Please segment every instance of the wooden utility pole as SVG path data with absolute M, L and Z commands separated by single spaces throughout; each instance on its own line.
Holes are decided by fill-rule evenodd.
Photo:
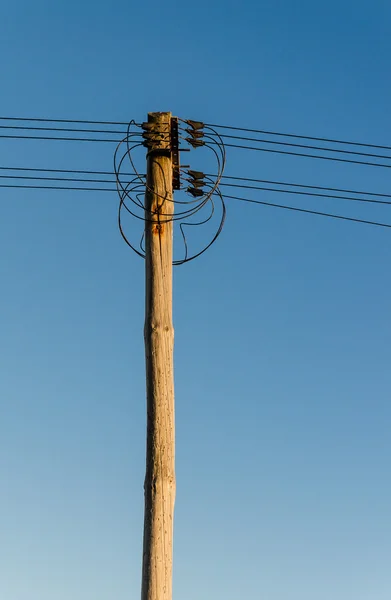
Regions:
M 146 312 L 144 333 L 146 362 L 147 422 L 146 474 L 144 483 L 145 501 L 142 582 L 142 600 L 172 600 L 173 519 L 175 495 L 175 444 L 173 354 L 174 334 L 172 320 L 172 283 L 173 227 L 170 218 L 174 212 L 172 184 L 173 180 L 173 167 L 171 147 L 171 113 L 149 113 L 146 129 L 148 142 L 147 165 L 147 183 L 145 199 L 146 304 Z

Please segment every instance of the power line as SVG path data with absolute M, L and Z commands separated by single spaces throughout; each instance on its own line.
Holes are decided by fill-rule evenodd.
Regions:
M 221 138 L 234 139 L 253 142 L 257 142 L 263 144 L 277 144 L 280 146 L 287 146 L 299 148 L 304 148 L 329 152 L 336 152 L 346 154 L 353 154 L 359 156 L 365 156 L 375 158 L 380 158 L 388 160 L 391 160 L 391 156 L 387 156 L 380 154 L 373 154 L 366 152 L 358 152 L 351 150 L 344 150 L 332 148 L 327 148 L 319 146 L 313 146 L 306 144 L 297 144 L 286 142 L 280 142 L 272 140 L 259 139 L 250 137 L 245 137 L 233 135 L 221 134 Z M 96 133 L 126 135 L 127 131 L 122 131 L 107 129 L 76 129 L 60 127 L 37 127 L 14 125 L 0 125 L 0 129 L 16 129 L 24 131 L 53 131 L 71 133 Z M 12 137 L 28 137 L 26 136 L 9 136 Z M 0 137 L 8 137 L 3 135 Z
M 388 228 L 391 228 L 391 224 L 389 224 L 361 219 L 317 211 L 273 203 L 241 197 L 224 194 L 224 198 L 237 200 L 243 202 L 279 208 L 303 213 L 310 214 L 365 224 Z M 116 188 L 81 187 L 29 185 L 15 184 L 0 184 L 0 188 L 12 188 L 25 189 L 54 190 L 77 191 L 111 192 L 109 193 L 117 192 Z
M 247 198 L 232 196 L 228 195 L 224 195 L 224 198 L 228 198 L 249 203 L 273 207 L 310 214 L 322 216 L 365 224 L 388 228 L 391 228 L 391 224 L 382 223 L 350 217 L 328 213 L 295 207 L 266 202 Z
M 29 122 L 27 121 L 36 122 L 59 123 L 75 123 L 82 124 L 105 125 L 121 125 L 128 126 L 129 122 L 107 121 L 84 120 L 64 119 L 37 118 L 19 117 L 5 117 L 0 117 L 0 121 L 20 121 Z
M 77 174 L 100 175 L 113 175 L 114 177 L 114 172 L 106 171 L 81 170 L 57 169 L 50 169 L 18 167 L 8 167 L 0 166 L 0 170 L 20 171 L 35 172 L 40 172 L 63 173 L 67 173 L 71 174 L 75 173 Z M 132 174 L 123 174 L 126 175 L 132 176 Z
M 329 191 L 333 191 L 343 193 L 361 194 L 370 196 L 383 197 L 391 198 L 391 194 L 354 190 L 343 188 L 338 188 L 322 186 L 317 186 L 304 184 L 292 183 L 281 181 L 277 181 L 258 179 L 243 177 L 222 175 L 222 179 L 226 179 L 240 181 L 245 181 L 259 183 L 263 183 L 277 185 L 281 185 L 311 189 Z M 211 177 L 215 177 L 215 175 L 206 174 L 206 176 Z
M 331 138 L 290 133 L 241 127 L 228 125 L 205 123 L 206 126 L 215 128 L 256 133 L 266 135 L 325 142 L 330 143 L 357 146 L 364 147 L 387 150 L 391 150 L 391 146 L 387 145 L 382 145 L 364 142 L 360 142 L 349 140 L 344 140 Z M 33 117 L 12 117 L 0 116 L 0 121 L 14 121 L 29 122 L 52 123 L 66 123 L 75 124 L 98 125 L 109 125 L 128 126 L 129 121 L 86 120 L 86 119 L 43 118 Z
M 364 161 L 358 161 L 333 157 L 321 156 L 303 153 L 294 152 L 290 151 L 276 150 L 265 148 L 253 147 L 233 144 L 227 143 L 229 144 L 223 144 L 227 147 L 266 152 L 286 155 L 303 157 L 347 163 L 387 168 L 391 168 L 391 164 L 389 165 Z M 87 138 L 48 136 L 31 136 L 9 135 L 4 135 L 0 134 L 0 138 L 7 139 L 20 139 L 39 140 L 66 141 L 89 142 L 105 142 L 118 144 L 121 140 L 117 139 Z M 213 145 L 219 145 L 219 144 L 212 142 Z M 142 143 L 140 139 L 140 145 Z
M 293 152 L 291 151 L 276 150 L 264 148 L 254 147 L 232 144 L 223 144 L 227 147 L 230 147 L 242 149 L 273 153 L 294 156 L 304 157 L 324 160 L 333 161 L 344 163 L 355 164 L 387 168 L 391 168 L 391 164 L 389 165 L 379 163 L 375 163 L 364 161 L 357 161 L 348 159 L 344 159 L 335 157 L 321 156 L 304 153 Z
M 391 201 L 387 201 L 356 197 L 327 194 L 277 188 L 239 184 L 221 183 L 221 186 L 237 188 L 252 189 L 262 191 L 268 191 L 278 193 L 283 193 L 331 199 L 338 199 L 361 202 L 378 204 L 391 205 Z M 24 175 L 0 175 L 0 179 L 44 181 L 69 182 L 72 183 L 115 183 L 114 176 L 113 179 L 95 179 L 60 177 L 55 177 Z M 123 184 L 125 185 L 139 181 L 139 185 L 144 185 L 144 182 L 142 181 L 136 176 L 132 181 L 124 181 Z
M 80 187 L 58 186 L 50 186 L 30 185 L 8 184 L 0 184 L 0 188 L 16 188 L 27 189 L 56 190 L 79 191 L 90 191 L 109 192 L 114 193 L 112 192 L 117 192 L 116 188 L 109 189 L 111 188 Z
M 332 199 L 338 199 L 378 204 L 391 205 L 391 201 L 385 201 L 363 198 L 342 196 L 327 194 L 323 194 L 276 188 L 222 183 L 221 186 L 239 188 L 252 189 L 262 191 L 268 191 L 278 193 L 283 193 L 299 195 L 303 195 L 311 197 L 318 197 Z M 22 176 L 0 175 L 1 179 L 44 181 L 50 181 L 76 183 L 115 183 L 116 180 L 75 178 L 54 177 L 36 176 Z M 144 182 L 139 180 L 138 177 L 134 177 L 132 181 L 123 181 L 124 186 L 130 183 L 136 184 L 138 180 L 140 185 L 144 185 Z M 57 188 L 48 188 L 51 189 L 80 189 L 73 187 L 65 188 L 64 186 Z M 116 191 L 115 187 L 107 191 Z M 15 187 L 13 186 L 0 186 L 1 187 Z M 44 189 L 50 186 L 43 186 Z M 91 189 L 83 187 L 82 189 Z M 96 190 L 99 188 L 90 188 Z M 23 186 L 27 188 L 30 186 Z M 37 186 L 31 186 L 35 188 Z
M 361 202 L 387 205 L 391 205 L 391 201 L 385 201 L 363 198 L 339 196 L 297 191 L 266 187 L 251 186 L 228 184 L 220 184 L 228 187 L 252 189 L 263 191 L 268 191 L 278 193 L 285 193 L 299 195 L 303 195 L 311 197 L 317 197 L 333 199 L 338 199 Z M 15 177 L 0 175 L 1 178 L 20 180 L 27 180 L 50 181 L 76 183 L 114 183 L 113 180 L 92 179 L 72 178 L 51 177 L 31 176 L 17 176 Z M 65 190 L 88 191 L 108 191 L 112 192 L 118 190 L 115 188 L 80 187 L 68 186 L 46 186 L 7 184 L 0 184 L 1 188 L 11 188 Z M 135 177 L 133 181 L 123 182 L 126 185 L 130 183 L 136 184 L 139 178 Z M 225 194 L 224 197 L 231 198 L 233 197 Z M 144 185 L 142 181 L 137 185 Z
M 234 183 L 220 183 L 221 186 L 234 188 L 251 189 L 262 191 L 266 191 L 330 199 L 338 199 L 369 203 L 390 205 L 390 202 L 370 198 L 347 196 L 342 196 L 335 194 L 325 194 L 318 191 L 336 191 L 342 193 L 349 193 L 391 198 L 391 194 L 380 194 L 372 192 L 366 192 L 316 186 L 308 186 L 304 185 L 278 181 L 262 180 L 240 177 L 223 176 L 224 180 L 238 180 L 248 182 L 263 183 L 271 185 L 283 185 L 289 187 L 299 187 L 317 191 L 308 191 L 287 189 Z M 1 170 L 14 170 L 25 172 L 44 173 L 79 174 L 98 175 L 103 176 L 108 175 L 112 175 L 114 179 L 94 179 L 74 177 L 69 177 L 34 175 L 20 175 L 10 174 L 0 175 L 0 179 L 25 180 L 48 181 L 57 181 L 75 183 L 115 183 L 114 174 L 110 172 L 98 171 L 67 170 L 63 169 L 45 169 L 14 167 L 0 167 Z M 124 174 L 124 176 L 133 177 L 131 184 L 140 181 L 140 185 L 144 185 L 143 181 L 133 174 Z M 214 175 L 206 175 L 210 178 Z M 142 173 L 141 177 L 145 177 Z M 123 182 L 127 184 L 131 182 Z
M 91 133 L 114 134 L 126 135 L 127 131 L 110 130 L 102 129 L 93 129 L 69 128 L 47 127 L 43 127 L 39 126 L 35 127 L 31 126 L 9 125 L 0 125 L 0 129 L 7 129 L 29 131 L 27 130 L 44 131 L 71 132 Z
M 283 132 L 260 130 L 249 128 L 236 127 L 236 126 L 221 125 L 205 123 L 206 126 L 224 129 L 249 132 L 254 133 L 277 136 L 316 141 L 322 141 L 324 142 L 341 144 L 357 146 L 374 148 L 378 149 L 391 150 L 391 146 L 381 145 L 376 144 L 343 140 L 321 137 L 308 136 Z
M 66 181 L 73 182 L 96 183 L 115 183 L 115 178 L 113 174 L 113 180 L 97 179 L 73 178 L 56 177 L 36 176 L 22 176 L 0 175 L 0 179 L 28 180 L 53 181 Z M 144 185 L 144 182 L 139 180 L 139 179 L 136 175 L 134 179 L 140 181 L 140 185 Z M 124 182 L 124 184 L 131 183 L 128 181 Z
M 298 144 L 285 141 L 280 141 L 260 139 L 249 137 L 236 136 L 234 135 L 221 134 L 221 137 L 225 139 L 235 139 L 245 141 L 251 141 L 261 143 L 271 144 L 283 146 L 293 147 L 338 153 L 368 157 L 384 159 L 391 160 L 391 156 L 382 155 L 357 151 L 323 147 L 310 145 L 306 144 Z
M 315 190 L 327 191 L 351 194 L 355 194 L 378 197 L 391 198 L 391 194 L 368 191 L 356 190 L 326 186 L 319 186 L 282 181 L 268 180 L 246 177 L 222 175 L 222 180 L 228 180 L 259 183 L 271 185 L 287 186 Z M 76 174 L 106 176 L 115 176 L 114 172 L 110 171 L 81 170 L 77 169 L 34 168 L 10 166 L 11 167 L 0 166 L 0 171 L 34 172 L 41 173 L 53 173 Z M 135 177 L 135 173 L 122 173 L 123 176 Z M 217 175 L 207 173 L 206 176 L 215 179 Z M 17 178 L 17 175 L 7 175 L 6 178 Z M 139 176 L 146 177 L 143 173 Z
M 366 161 L 359 161 L 328 156 L 311 154 L 284 150 L 276 150 L 269 148 L 265 148 L 226 143 L 225 146 L 234 148 L 273 153 L 284 155 L 295 156 L 333 161 L 352 164 L 356 164 L 386 168 L 391 168 L 391 164 L 385 164 Z M 108 143 L 119 143 L 122 139 L 75 137 L 47 136 L 0 134 L 0 138 L 5 139 L 14 139 L 56 141 L 89 142 Z M 328 152 L 334 152 L 379 158 L 385 160 L 391 160 L 391 157 L 380 155 L 335 149 L 324 148 L 307 145 L 295 144 L 291 144 L 287 142 L 279 142 L 271 140 L 256 140 L 253 138 L 244 138 L 222 134 L 222 137 L 247 140 L 253 140 L 260 143 L 271 144 L 276 144 L 293 147 L 305 148 Z M 104 130 L 52 128 L 18 127 L 0 126 L 0 128 L 10 128 L 12 129 L 65 132 L 74 132 L 110 134 L 117 133 L 120 135 L 126 135 L 125 132 L 117 132 Z M 41 119 L 33 119 L 39 121 L 62 122 L 83 122 L 77 121 Z M 132 132 L 132 136 L 137 136 L 141 134 Z M 211 142 L 215 145 L 219 145 L 217 142 Z M 7 119 L 4 117 L 0 117 L 0 119 Z M 101 123 L 95 121 L 90 123 Z M 104 122 L 108 124 L 115 122 Z
M 391 205 L 391 201 L 379 200 L 360 197 L 344 196 L 337 195 L 333 194 L 326 194 L 320 193 L 286 189 L 267 187 L 253 186 L 249 185 L 237 184 L 222 183 L 219 185 L 223 186 L 237 188 L 253 189 L 256 190 L 283 193 L 313 197 L 317 197 L 329 199 L 340 199 L 344 200 L 376 204 Z
M 31 136 L 9 135 L 4 135 L 0 134 L 0 138 L 9 139 L 19 139 L 42 140 L 46 140 L 69 141 L 92 142 L 102 142 L 119 143 L 122 139 L 112 139 L 90 138 L 75 138 L 67 137 L 45 136 Z

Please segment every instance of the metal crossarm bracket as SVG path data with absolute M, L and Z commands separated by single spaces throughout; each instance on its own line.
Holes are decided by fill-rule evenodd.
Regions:
M 171 117 L 171 147 L 172 157 L 173 179 L 173 190 L 180 190 L 180 162 L 179 145 L 178 122 L 178 117 Z

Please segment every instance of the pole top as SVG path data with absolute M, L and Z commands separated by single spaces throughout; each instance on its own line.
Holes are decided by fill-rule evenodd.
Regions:
M 171 112 L 149 112 L 148 115 L 148 121 L 153 121 L 157 120 L 160 121 L 171 118 L 172 114 Z

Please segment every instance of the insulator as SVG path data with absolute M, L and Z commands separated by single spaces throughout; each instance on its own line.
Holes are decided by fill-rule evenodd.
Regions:
M 184 139 L 195 148 L 205 145 L 205 143 L 203 140 L 195 139 L 190 138 L 192 137 L 188 137 Z
M 202 197 L 204 194 L 204 190 L 195 188 L 189 187 L 187 189 L 188 194 L 189 193 L 195 197 Z
M 156 123 L 150 122 L 143 122 L 141 125 L 141 127 L 143 130 L 150 131 L 156 128 Z
M 188 120 L 185 122 L 194 130 L 204 129 L 204 123 L 198 121 Z
M 202 138 L 204 135 L 204 131 L 199 130 L 195 131 L 192 130 L 187 128 L 187 129 L 184 130 L 191 135 L 193 139 L 195 139 Z
M 194 180 L 192 181 L 191 182 L 191 186 L 195 187 L 196 188 L 201 188 L 205 186 L 206 185 L 204 180 Z
M 203 172 L 191 170 L 189 170 L 188 169 L 187 174 L 194 179 L 203 179 L 205 178 L 205 174 Z

